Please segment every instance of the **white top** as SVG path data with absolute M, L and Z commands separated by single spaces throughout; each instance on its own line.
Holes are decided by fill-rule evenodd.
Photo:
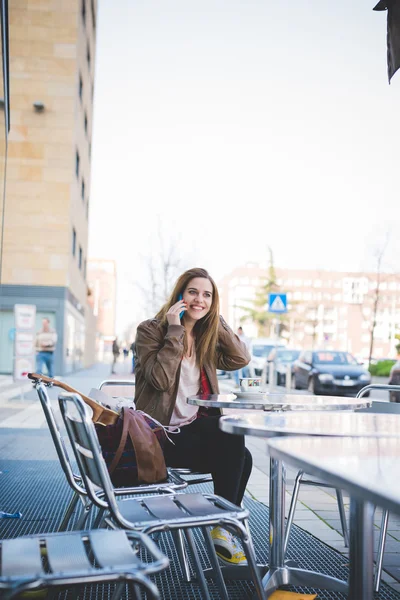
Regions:
M 170 423 L 171 426 L 183 426 L 192 422 L 196 417 L 198 410 L 198 406 L 192 406 L 187 403 L 187 397 L 198 394 L 200 387 L 200 370 L 196 363 L 196 356 L 193 348 L 193 353 L 190 358 L 185 356 L 182 360 L 179 385 L 176 402 L 172 415 Z

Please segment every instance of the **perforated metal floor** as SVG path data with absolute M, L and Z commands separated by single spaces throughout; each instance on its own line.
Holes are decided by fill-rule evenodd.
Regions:
M 54 454 L 44 438 L 35 451 L 35 455 L 39 460 L 26 460 L 29 454 L 19 455 L 23 460 L 0 460 L 0 507 L 2 511 L 11 512 L 20 511 L 24 517 L 20 519 L 0 519 L 0 539 L 35 533 L 55 531 L 71 495 L 58 462 L 44 459 Z M 287 557 L 295 560 L 302 567 L 323 572 L 346 580 L 348 573 L 346 560 L 343 556 L 300 528 L 294 526 Z M 172 567 L 154 579 L 164 600 L 191 600 L 202 599 L 197 585 L 184 583 L 173 545 L 169 534 L 164 534 L 160 541 L 161 548 L 170 557 Z M 265 533 L 268 520 L 268 507 L 247 497 L 244 502 L 251 514 L 250 525 L 258 560 L 264 563 L 268 561 Z M 245 581 L 232 581 L 227 583 L 231 600 L 246 600 L 253 597 L 253 585 Z M 109 600 L 112 591 L 109 586 L 98 586 L 83 591 L 79 598 L 83 600 Z M 296 591 L 311 592 L 318 592 L 318 599 L 345 600 L 345 596 L 339 593 L 307 588 L 296 588 Z M 376 596 L 376 600 L 400 600 L 400 594 L 382 582 L 380 593 Z M 204 565 L 209 566 L 208 559 L 201 537 L 197 536 L 198 545 Z M 210 483 L 199 486 L 191 486 L 190 491 L 211 491 Z M 211 580 L 209 590 L 213 600 L 219 598 L 217 590 Z M 70 594 L 66 593 L 59 597 L 67 600 Z M 128 589 L 126 598 L 132 598 Z M 10 453 L 4 452 L 3 456 Z

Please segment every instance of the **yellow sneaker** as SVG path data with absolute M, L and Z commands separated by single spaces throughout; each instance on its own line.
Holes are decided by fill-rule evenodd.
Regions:
M 226 564 L 233 565 L 247 565 L 247 561 L 244 553 L 238 544 L 236 538 L 227 530 L 219 526 L 217 526 L 211 530 L 211 537 L 213 541 L 216 553 L 220 560 Z

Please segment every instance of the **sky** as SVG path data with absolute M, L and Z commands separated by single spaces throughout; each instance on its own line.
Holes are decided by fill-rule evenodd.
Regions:
M 272 247 L 277 267 L 344 270 L 360 270 L 373 267 L 374 250 L 388 234 L 390 240 L 385 258 L 388 268 L 400 272 L 399 209 L 400 71 L 388 86 L 386 59 L 386 12 L 372 12 L 375 1 L 360 0 L 262 0 L 99 0 L 93 130 L 89 257 L 116 259 L 118 281 L 117 330 L 136 319 L 150 316 L 138 286 L 145 285 L 148 257 L 158 253 L 158 230 L 165 245 L 174 244 L 183 267 L 204 266 L 217 280 L 237 266 L 251 262 L 266 263 L 268 246 Z

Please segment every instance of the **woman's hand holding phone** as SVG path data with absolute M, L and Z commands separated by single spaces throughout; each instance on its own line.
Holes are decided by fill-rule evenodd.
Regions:
M 186 303 L 183 298 L 181 294 L 178 302 L 173 305 L 167 312 L 167 320 L 170 325 L 174 324 L 179 325 L 181 324 L 180 320 L 184 313 L 187 308 Z

